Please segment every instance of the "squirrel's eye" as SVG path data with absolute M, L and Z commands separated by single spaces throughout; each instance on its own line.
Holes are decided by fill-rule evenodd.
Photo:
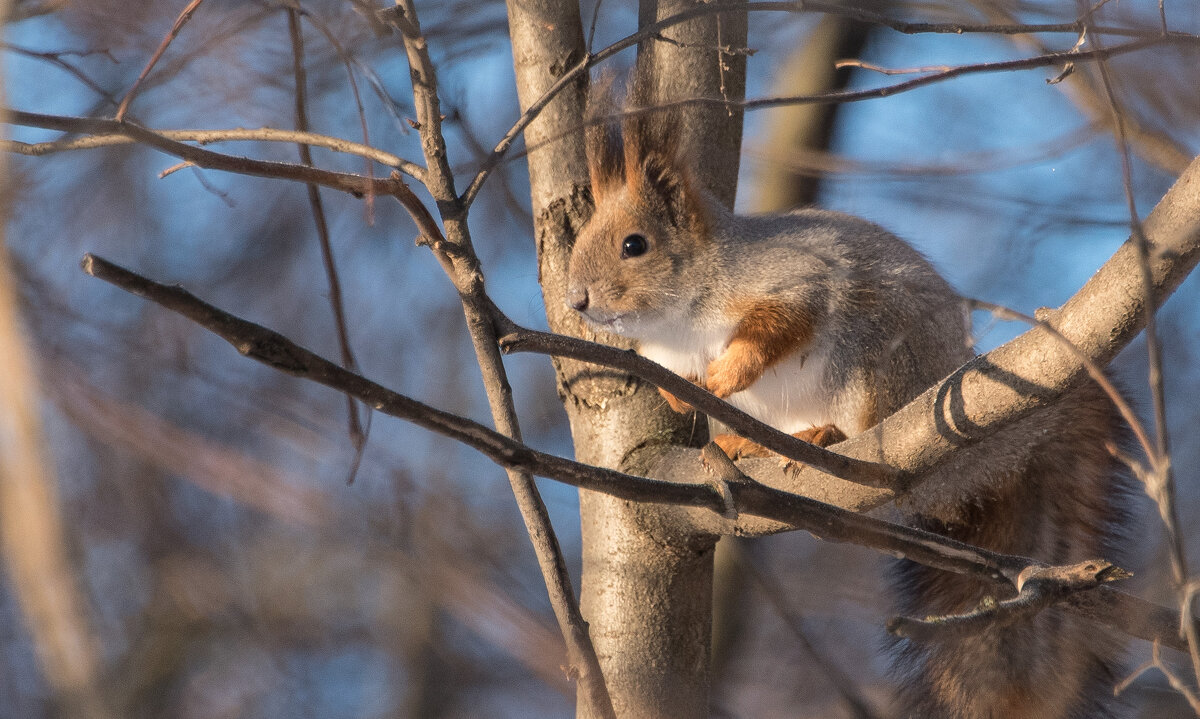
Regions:
M 630 234 L 622 241 L 622 250 L 621 255 L 622 259 L 640 256 L 646 252 L 648 248 L 648 242 L 645 237 L 639 234 Z

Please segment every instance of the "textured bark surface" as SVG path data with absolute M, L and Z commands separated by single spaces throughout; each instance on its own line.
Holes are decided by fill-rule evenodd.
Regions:
M 685 516 L 669 508 L 634 503 L 581 491 L 581 518 L 584 552 L 582 605 L 618 716 L 707 716 L 713 537 L 688 530 Z M 619 339 L 592 334 L 563 302 L 567 262 L 574 237 L 592 210 L 581 132 L 541 146 L 541 142 L 579 124 L 583 114 L 587 85 L 580 83 L 565 90 L 525 131 L 526 146 L 538 147 L 528 157 L 539 257 L 539 272 L 551 330 L 620 345 Z M 622 373 L 568 360 L 555 360 L 559 389 L 569 416 L 578 461 L 620 469 L 634 448 L 696 442 L 705 436 L 668 408 L 653 387 Z M 577 6 L 560 1 L 512 2 L 508 6 L 520 103 L 526 109 L 583 55 L 583 39 Z M 740 114 L 717 118 L 715 133 L 698 114 L 686 136 L 739 137 Z M 737 143 L 728 154 L 733 167 L 719 173 L 714 165 L 707 176 L 731 203 L 736 182 Z M 708 30 L 708 50 L 691 52 L 690 67 L 716 63 L 715 30 Z M 732 81 L 741 98 L 745 62 L 740 72 L 725 70 L 726 93 Z M 711 97 L 722 73 L 708 72 Z M 694 96 L 683 90 L 662 86 L 673 97 Z M 717 20 L 708 18 L 678 27 L 714 25 Z M 742 21 L 740 35 L 729 35 L 744 45 L 746 27 Z M 581 701 L 579 716 L 592 716 Z M 670 14 L 673 8 L 663 8 L 659 16 Z M 726 28 L 737 24 L 723 19 Z
M 664 39 L 645 40 L 639 45 L 636 71 L 650 74 L 653 89 L 651 100 L 655 103 L 701 98 L 738 102 L 744 98 L 746 61 L 747 25 L 745 13 L 730 12 L 710 14 L 672 27 L 661 33 Z M 743 111 L 730 108 L 724 113 L 714 111 L 710 106 L 695 104 L 679 110 L 679 132 L 675 135 L 685 157 L 694 158 L 699 181 L 724 204 L 732 208 L 736 194 L 741 142 Z M 639 4 L 639 25 L 644 26 L 698 6 L 729 4 L 724 0 L 641 0 Z M 725 48 L 732 52 L 718 52 L 716 48 Z

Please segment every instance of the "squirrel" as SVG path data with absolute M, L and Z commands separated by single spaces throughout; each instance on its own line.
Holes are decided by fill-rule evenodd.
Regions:
M 736 215 L 698 186 L 685 159 L 673 150 L 669 114 L 628 113 L 618 129 L 612 122 L 587 126 L 585 140 L 595 211 L 577 237 L 569 263 L 566 302 L 596 328 L 636 340 L 638 352 L 772 426 L 817 445 L 828 446 L 865 431 L 974 357 L 965 302 L 912 246 L 873 223 L 850 215 L 817 209 L 753 216 Z M 966 466 L 966 472 L 987 475 L 977 494 L 915 509 L 914 525 L 987 549 L 1062 565 L 1112 554 L 1121 522 L 1122 472 L 1105 443 L 1121 443 L 1124 429 L 1112 404 L 1098 387 L 1090 383 L 1068 392 L 1041 414 L 1021 421 L 1041 424 L 1021 436 L 1047 437 L 1044 446 L 997 460 L 1014 466 Z M 1008 625 L 945 641 L 895 640 L 893 674 L 899 679 L 900 716 L 927 719 L 1059 719 L 1109 716 L 1121 647 L 1081 620 L 1050 609 Z M 967 613 L 996 594 L 994 585 L 899 559 L 894 570 L 898 609 L 909 616 Z M 713 440 L 732 458 L 771 454 L 745 438 L 723 433 Z M 692 408 L 659 389 L 672 408 L 683 413 Z

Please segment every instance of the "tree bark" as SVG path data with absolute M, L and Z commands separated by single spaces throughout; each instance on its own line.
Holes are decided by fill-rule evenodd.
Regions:
M 618 716 L 702 717 L 708 714 L 712 557 L 716 536 L 697 534 L 667 508 L 633 503 L 585 491 L 580 496 L 584 556 L 581 602 Z M 590 215 L 592 207 L 581 133 L 543 144 L 582 121 L 586 99 L 586 83 L 581 82 L 561 93 L 525 131 L 526 146 L 535 148 L 528 157 L 541 280 L 549 324 L 553 331 L 628 347 L 628 342 L 612 337 L 596 337 L 563 302 L 567 262 L 575 234 Z M 634 448 L 702 442 L 706 434 L 668 410 L 654 388 L 626 374 L 568 360 L 555 361 L 560 392 L 568 413 L 579 461 L 621 469 Z M 645 61 L 656 75 L 655 100 L 702 96 L 740 99 L 744 92 L 744 56 L 726 56 L 725 68 L 718 63 L 717 44 L 744 47 L 746 33 L 744 16 L 712 15 L 673 27 L 668 35 L 682 44 L 654 43 Z M 555 0 L 511 1 L 507 4 L 521 109 L 529 108 L 566 70 L 584 59 L 582 22 L 575 4 Z M 683 142 L 718 149 L 699 170 L 700 179 L 730 206 L 735 195 L 742 113 L 689 112 Z M 688 1 L 643 5 L 642 25 L 698 3 Z M 679 86 L 672 78 L 688 78 L 688 86 Z M 591 716 L 580 701 L 579 716 Z

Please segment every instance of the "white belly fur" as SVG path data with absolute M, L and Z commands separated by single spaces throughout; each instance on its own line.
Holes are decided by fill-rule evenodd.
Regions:
M 788 434 L 827 424 L 838 424 L 833 409 L 833 398 L 823 381 L 828 355 L 827 348 L 816 348 L 810 352 L 797 352 L 767 369 L 761 378 L 750 387 L 729 397 L 730 403 L 767 424 Z M 704 378 L 707 364 L 724 351 L 729 330 L 700 333 L 676 333 L 666 330 L 653 339 L 641 340 L 639 350 L 641 354 L 680 375 Z

